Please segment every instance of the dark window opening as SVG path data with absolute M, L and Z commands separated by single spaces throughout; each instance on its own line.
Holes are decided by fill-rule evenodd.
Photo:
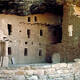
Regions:
M 44 31 L 40 30 L 40 36 L 43 36 L 43 32 Z
M 41 43 L 38 44 L 41 46 Z
M 24 51 L 24 56 L 27 56 L 28 55 L 27 50 L 27 48 L 25 48 Z
M 37 17 L 35 15 L 34 20 L 36 23 L 37 21 Z
M 28 18 L 28 22 L 31 22 L 31 18 L 29 16 Z
M 33 46 L 33 41 L 32 44 Z
M 18 31 L 21 32 L 21 31 L 22 30 Z
M 39 56 L 42 56 L 42 50 L 39 50 Z
M 12 29 L 12 25 L 10 24 L 8 24 L 8 35 L 11 35 Z
M 3 37 L 5 39 L 8 37 Z
M 30 30 L 28 28 L 27 31 L 28 38 L 30 38 Z
M 8 55 L 11 55 L 11 47 L 8 47 Z
M 27 44 L 27 42 L 24 43 Z

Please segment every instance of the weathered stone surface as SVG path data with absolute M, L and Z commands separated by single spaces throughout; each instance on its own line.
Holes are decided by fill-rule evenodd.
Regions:
M 18 71 L 14 74 L 17 75 L 24 75 L 24 71 Z
M 33 75 L 33 71 L 35 70 L 25 70 L 27 76 L 28 75 Z
M 19 75 L 21 76 L 15 75 L 16 76 L 12 79 L 15 80 L 25 80 L 25 79 L 24 75 Z
M 26 79 L 31 80 L 38 80 L 38 77 L 35 75 L 32 76 Z
M 44 74 L 47 75 L 51 74 L 55 74 L 56 70 L 53 68 L 48 69 L 44 70 Z
M 9 57 L 4 57 L 3 64 L 7 66 L 9 62 L 9 66 L 10 65 L 12 64 L 12 60 L 14 63 L 15 64 L 11 66 L 13 66 L 16 65 L 17 68 L 17 66 L 16 63 L 17 64 L 21 66 L 21 64 L 36 63 L 42 63 L 46 62 L 45 57 L 46 59 L 46 45 L 51 45 L 49 44 L 53 41 L 51 39 L 52 31 L 49 35 L 48 24 L 52 25 L 58 25 L 59 23 L 59 16 L 55 16 L 54 14 L 50 13 L 45 13 L 43 14 L 36 14 L 27 16 L 23 16 L 9 15 L 1 14 L 0 16 L 0 20 L 1 24 L 0 29 L 3 33 L 4 34 L 6 34 L 8 39 L 8 46 L 5 48 L 8 49 L 8 47 L 11 48 L 11 55 L 7 56 Z M 12 29 L 10 37 L 8 33 L 10 31 L 6 28 L 4 27 L 9 27 L 9 25 L 11 25 L 11 29 Z M 24 54 L 24 50 L 25 48 L 28 49 L 29 52 L 26 54 L 29 54 L 25 56 Z M 30 38 L 28 38 L 27 30 L 29 29 L 31 31 L 30 34 Z M 33 68 L 35 69 L 36 67 L 31 65 L 31 67 L 26 66 L 26 68 Z M 45 36 L 40 36 L 40 29 L 44 35 Z M 43 55 L 39 56 L 39 50 L 40 50 L 44 53 L 40 53 Z M 29 16 L 31 21 L 29 23 L 28 20 Z M 35 22 L 34 18 L 35 20 L 35 16 L 38 20 Z M 29 44 L 25 44 L 26 41 Z M 42 67 L 46 68 L 46 66 L 42 66 Z M 7 58 L 10 60 L 5 59 Z M 7 52 L 9 51 L 4 51 Z M 55 26 L 51 26 L 53 27 Z M 16 32 L 16 36 L 15 34 Z M 41 66 L 39 67 L 41 68 Z M 2 57 L 2 54 L 1 55 Z
M 49 68 L 47 64 L 43 65 L 46 66 L 44 69 L 44 67 L 40 69 L 39 65 L 40 67 L 40 63 L 38 66 L 36 63 L 36 65 L 33 64 L 32 66 L 34 67 L 35 66 L 35 70 L 31 68 L 32 69 L 28 69 L 27 67 L 24 71 L 25 66 L 23 69 L 19 67 L 18 69 L 18 67 L 14 69 L 16 70 L 10 70 L 10 67 L 9 70 L 5 68 L 4 67 L 1 71 L 0 69 L 0 80 L 80 80 L 80 63 L 78 62 L 74 62 L 76 63 L 65 63 L 53 64 L 55 65 L 52 64 L 51 68 L 50 66 Z M 55 67 L 52 67 L 53 65 Z M 31 65 L 29 66 L 31 67 Z

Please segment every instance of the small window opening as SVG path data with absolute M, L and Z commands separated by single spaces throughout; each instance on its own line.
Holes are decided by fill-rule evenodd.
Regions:
M 30 30 L 28 28 L 27 31 L 28 38 L 30 38 Z
M 27 48 L 25 48 L 24 51 L 24 56 L 27 56 L 28 55 L 27 50 Z
M 24 43 L 27 44 L 27 42 Z
M 8 35 L 11 35 L 12 29 L 12 25 L 10 24 L 8 24 Z
M 41 43 L 38 44 L 41 46 Z
M 5 39 L 8 37 L 3 37 Z
M 37 21 L 37 17 L 35 15 L 34 20 L 36 23 Z
M 8 47 L 8 55 L 11 55 L 11 47 Z
M 42 56 L 42 50 L 39 50 L 39 56 Z
M 21 31 L 22 30 L 18 31 L 21 32 Z
M 33 41 L 32 44 L 33 46 Z
M 28 22 L 31 22 L 31 18 L 29 16 L 28 18 Z
M 44 31 L 40 30 L 40 36 L 43 36 L 43 32 Z

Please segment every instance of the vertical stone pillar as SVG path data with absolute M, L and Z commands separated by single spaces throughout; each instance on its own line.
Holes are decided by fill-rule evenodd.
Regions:
M 8 67 L 8 42 L 5 42 L 5 43 L 4 47 L 5 45 L 4 49 L 5 47 L 4 51 L 5 49 L 5 54 L 3 58 L 3 63 L 2 67 Z

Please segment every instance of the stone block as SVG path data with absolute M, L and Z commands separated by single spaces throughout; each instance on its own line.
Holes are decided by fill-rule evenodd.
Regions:
M 46 69 L 44 70 L 44 74 L 47 75 L 55 74 L 56 72 L 57 71 L 53 68 L 49 68 L 51 69 Z
M 24 75 L 20 75 L 19 77 L 19 75 L 15 75 L 13 78 L 13 80 L 25 80 L 25 79 Z
M 26 79 L 29 80 L 38 80 L 38 77 L 35 75 L 33 75 L 28 78 Z
M 33 75 L 34 74 L 34 70 L 25 70 L 25 74 L 28 75 Z
M 24 75 L 24 71 L 18 71 L 14 74 L 17 75 Z

